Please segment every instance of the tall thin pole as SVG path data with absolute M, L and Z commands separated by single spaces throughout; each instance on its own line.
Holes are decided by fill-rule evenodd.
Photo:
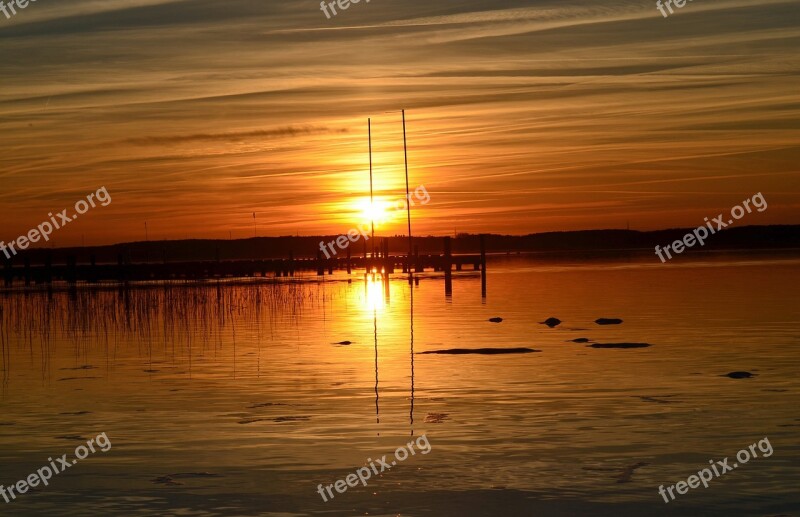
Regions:
M 373 189 L 373 169 L 372 156 L 371 133 L 371 120 L 372 119 L 368 118 L 368 128 L 369 150 L 369 160 L 370 182 L 370 211 L 371 223 L 372 243 L 373 251 L 372 255 L 374 259 L 374 240 L 375 236 L 374 227 L 374 212 Z
M 406 194 L 408 221 L 408 244 L 409 246 L 408 255 L 409 275 L 411 276 L 411 270 L 410 266 L 412 253 L 412 238 L 411 227 L 410 202 L 409 186 L 408 163 L 405 114 L 404 108 L 402 111 L 403 133 L 404 148 L 405 168 Z

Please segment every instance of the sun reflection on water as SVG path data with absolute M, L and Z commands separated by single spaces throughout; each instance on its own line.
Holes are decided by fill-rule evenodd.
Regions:
M 376 312 L 382 314 L 386 306 L 386 299 L 387 295 L 386 288 L 386 279 L 383 273 L 377 269 L 373 269 L 373 272 L 365 275 L 365 289 L 364 308 L 367 312 L 372 313 Z

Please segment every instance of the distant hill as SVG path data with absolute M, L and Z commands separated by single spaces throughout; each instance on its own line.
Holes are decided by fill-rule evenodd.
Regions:
M 231 260 L 271 258 L 287 258 L 291 252 L 295 258 L 316 257 L 320 241 L 330 242 L 338 236 L 324 236 L 307 236 L 263 237 L 234 240 L 186 240 L 135 242 L 82 248 L 29 249 L 14 257 L 14 263 L 19 263 L 27 256 L 33 264 L 43 263 L 48 254 L 54 263 L 64 263 L 69 256 L 76 257 L 79 263 L 86 263 L 92 255 L 98 263 L 116 263 L 121 255 L 125 261 L 136 262 L 150 261 L 157 262 Z M 489 234 L 484 235 L 487 252 L 556 252 L 571 253 L 654 249 L 656 245 L 664 246 L 681 238 L 692 229 L 670 229 L 646 232 L 627 230 L 595 230 L 541 233 L 520 236 Z M 704 250 L 744 250 L 800 248 L 800 225 L 781 225 L 777 226 L 748 226 L 726 229 L 709 237 L 704 247 L 694 246 L 688 253 Z M 451 240 L 453 253 L 477 253 L 479 249 L 479 234 L 460 234 Z M 443 249 L 443 237 L 427 236 L 412 239 L 421 254 L 441 254 Z M 388 237 L 391 254 L 406 254 L 409 240 L 403 236 Z M 351 254 L 358 256 L 364 253 L 364 241 L 360 240 L 350 246 Z M 367 245 L 371 250 L 372 242 L 367 240 Z

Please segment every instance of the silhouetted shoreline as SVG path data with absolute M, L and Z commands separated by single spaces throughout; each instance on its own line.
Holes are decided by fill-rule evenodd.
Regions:
M 54 262 L 63 262 L 69 256 L 76 256 L 82 261 L 93 255 L 98 263 L 116 263 L 121 254 L 129 262 L 244 260 L 293 257 L 300 258 L 313 258 L 318 254 L 320 241 L 328 242 L 335 239 L 336 235 L 322 236 L 297 236 L 263 237 L 233 240 L 215 239 L 196 239 L 121 243 L 112 245 L 63 248 L 40 248 L 27 250 L 14 257 L 14 263 L 21 263 L 27 256 L 33 264 L 43 263 L 48 254 Z M 617 256 L 632 253 L 652 252 L 656 245 L 665 245 L 682 238 L 690 227 L 644 232 L 632 230 L 595 230 L 552 232 L 516 236 L 511 235 L 485 234 L 486 253 L 517 253 L 538 252 L 552 254 L 558 259 L 561 255 L 577 258 L 582 254 Z M 747 226 L 723 230 L 709 238 L 704 246 L 688 250 L 683 256 L 705 251 L 738 250 L 800 249 L 800 225 L 775 225 L 771 226 Z M 452 241 L 453 254 L 477 253 L 479 249 L 479 234 L 458 234 Z M 413 241 L 421 253 L 441 253 L 444 237 L 436 236 L 415 237 Z M 408 247 L 407 236 L 375 236 L 376 244 L 388 238 L 390 254 L 405 254 Z M 351 251 L 354 256 L 361 256 L 364 252 L 363 245 L 354 245 Z M 373 243 L 366 242 L 371 252 Z

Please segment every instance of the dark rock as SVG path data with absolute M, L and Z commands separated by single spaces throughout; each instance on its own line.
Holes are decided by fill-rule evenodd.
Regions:
M 635 397 L 638 398 L 645 402 L 649 402 L 663 404 L 667 404 L 677 402 L 673 400 L 664 400 L 670 397 L 674 397 L 674 395 L 665 395 L 660 398 L 653 397 L 649 396 L 639 396 Z
M 300 416 L 281 416 L 273 419 L 273 421 L 278 423 L 285 422 L 307 421 L 312 417 L 308 416 L 302 415 Z
M 617 483 L 627 483 L 631 481 L 631 478 L 634 473 L 636 469 L 650 465 L 649 463 L 643 462 L 639 462 L 624 468 L 617 479 Z
M 486 355 L 509 354 L 519 354 L 524 353 L 541 352 L 538 350 L 527 348 L 480 348 L 478 349 L 449 349 L 420 352 L 421 355 L 432 354 L 447 354 L 451 355 L 474 354 Z
M 152 483 L 157 484 L 161 484 L 169 486 L 179 486 L 184 484 L 173 480 L 170 476 L 160 476 L 151 480 Z
M 570 341 L 576 343 L 586 343 L 590 342 L 590 339 L 586 338 L 575 338 L 577 339 L 569 340 Z
M 613 349 L 611 348 L 620 349 L 645 348 L 653 345 L 646 343 L 595 343 L 587 346 L 594 348 L 607 349 Z
M 279 403 L 268 402 L 264 403 L 257 403 L 246 407 L 250 409 L 255 408 L 267 407 L 278 406 L 288 406 L 288 404 L 284 403 Z
M 349 345 L 354 343 L 348 340 L 344 340 L 346 341 L 342 341 L 334 343 L 332 344 L 341 345 Z
M 502 322 L 503 320 L 503 318 L 499 317 L 493 317 L 488 320 L 489 322 L 498 323 Z
M 756 374 L 744 371 L 734 371 L 736 372 L 731 372 L 723 376 L 726 376 L 733 379 L 741 379 L 754 377 Z
M 449 419 L 449 415 L 446 413 L 428 413 L 425 419 L 424 423 L 432 423 L 437 424 L 441 423 L 446 420 Z
M 557 318 L 553 317 L 551 317 L 540 323 L 548 326 L 548 327 L 552 328 L 562 323 L 562 321 Z
M 198 473 L 176 473 L 157 477 L 151 480 L 152 483 L 157 484 L 163 484 L 169 486 L 175 486 L 182 485 L 184 484 L 174 480 L 177 479 L 202 478 L 209 477 L 215 477 L 219 475 L 206 472 L 202 472 Z
M 623 323 L 623 319 L 613 318 L 600 318 L 596 320 L 595 319 L 595 323 L 599 325 L 614 325 Z
M 255 423 L 269 420 L 266 418 L 247 418 L 239 421 L 238 424 L 244 425 L 247 424 Z

